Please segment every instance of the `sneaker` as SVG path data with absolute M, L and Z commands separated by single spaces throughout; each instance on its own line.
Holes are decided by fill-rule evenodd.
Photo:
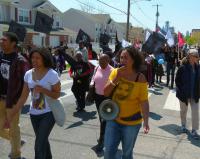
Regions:
M 200 139 L 200 137 L 196 130 L 192 130 L 191 132 L 191 136 L 195 139 L 198 139 L 196 140 Z
M 187 133 L 188 130 L 187 129 L 185 126 L 181 126 L 181 132 L 183 133 Z
M 101 154 L 103 152 L 103 148 L 104 148 L 103 144 L 97 144 L 95 148 L 95 152 L 98 154 Z

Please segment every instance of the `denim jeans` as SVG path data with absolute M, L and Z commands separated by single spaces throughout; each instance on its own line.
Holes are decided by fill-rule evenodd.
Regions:
M 105 138 L 104 145 L 105 146 L 104 159 L 114 159 L 116 158 L 116 154 L 121 140 L 122 143 L 122 159 L 133 159 L 133 150 L 138 134 L 141 127 L 141 124 L 136 125 L 132 126 L 122 125 L 114 121 L 107 121 L 106 126 Z
M 72 87 L 72 91 L 76 99 L 77 103 L 77 108 L 84 109 L 85 107 L 85 101 L 86 91 L 82 89 L 80 89 L 77 87 Z
M 33 128 L 36 136 L 35 145 L 35 159 L 52 159 L 52 156 L 50 146 L 48 139 L 48 138 L 55 123 L 55 120 L 53 116 L 52 112 L 50 112 L 40 115 L 30 115 Z

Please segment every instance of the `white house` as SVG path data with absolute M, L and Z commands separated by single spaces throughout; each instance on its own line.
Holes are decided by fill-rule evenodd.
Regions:
M 88 34 L 91 38 L 93 42 L 99 42 L 100 33 L 104 33 L 105 32 L 111 36 L 111 43 L 113 43 L 115 42 L 115 38 L 116 32 L 117 30 L 119 40 L 122 40 L 120 39 L 125 38 L 125 32 L 123 28 L 123 27 L 113 20 L 111 18 L 109 14 L 92 14 L 88 13 L 75 9 L 72 8 L 63 13 L 63 26 L 71 29 L 77 32 L 81 29 Z
M 74 39 L 74 37 L 69 37 L 72 35 L 74 36 L 76 33 L 73 31 L 68 30 L 66 33 L 63 27 L 62 14 L 50 1 L 46 0 L 1 0 L 0 3 L 0 24 L 7 24 L 12 20 L 13 20 L 25 26 L 26 27 L 28 32 L 25 39 L 24 43 L 28 45 L 45 46 L 53 46 L 51 47 L 57 46 L 62 42 L 66 43 L 70 41 L 70 39 Z M 50 34 L 48 35 L 42 34 L 34 31 L 33 28 L 35 21 L 37 11 L 43 12 L 54 19 L 53 28 Z M 6 31 L 8 30 L 4 30 L 2 31 Z M 68 33 L 71 32 L 70 35 Z

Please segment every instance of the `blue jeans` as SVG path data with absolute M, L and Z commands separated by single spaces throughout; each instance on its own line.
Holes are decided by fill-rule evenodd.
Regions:
M 52 159 L 52 156 L 49 142 L 48 138 L 55 123 L 55 120 L 53 116 L 52 112 L 49 112 L 44 114 L 38 115 L 30 115 L 33 128 L 36 136 L 35 145 L 35 159 Z
M 115 159 L 119 144 L 120 144 L 120 140 L 122 143 L 122 159 L 133 159 L 133 150 L 138 134 L 141 127 L 141 124 L 130 126 L 122 125 L 114 121 L 107 121 L 106 126 L 105 138 L 104 145 L 105 146 L 104 159 Z

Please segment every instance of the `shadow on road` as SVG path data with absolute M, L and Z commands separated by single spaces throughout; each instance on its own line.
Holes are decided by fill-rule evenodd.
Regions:
M 81 121 L 86 121 L 98 118 L 94 115 L 96 115 L 96 111 L 89 112 L 83 111 L 79 111 L 81 112 L 74 112 L 73 115 L 74 117 L 78 117 L 79 118 L 83 120 Z
M 154 120 L 159 120 L 164 117 L 162 117 L 162 116 L 153 112 L 150 112 L 150 117 Z
M 65 92 L 61 92 L 60 95 L 60 97 L 62 97 L 67 94 Z
M 160 126 L 158 127 L 164 130 L 164 131 L 168 131 L 167 132 L 176 136 L 181 134 L 182 133 L 181 130 L 180 126 L 179 126 L 175 124 L 170 124 L 166 125 Z
M 173 124 L 169 124 L 167 125 L 162 126 L 158 127 L 176 136 L 182 134 L 183 134 L 181 130 L 181 127 L 177 125 Z M 191 143 L 192 144 L 198 147 L 200 147 L 200 139 L 194 139 L 191 135 L 190 131 L 188 130 L 186 134 L 187 134 L 187 137 L 188 139 Z
M 76 127 L 83 125 L 83 122 L 81 121 L 77 121 L 79 122 L 76 122 L 68 126 L 66 129 L 68 129 Z
M 29 111 L 30 105 L 28 103 L 26 106 L 25 104 L 23 108 L 22 106 L 21 114 L 27 114 Z

